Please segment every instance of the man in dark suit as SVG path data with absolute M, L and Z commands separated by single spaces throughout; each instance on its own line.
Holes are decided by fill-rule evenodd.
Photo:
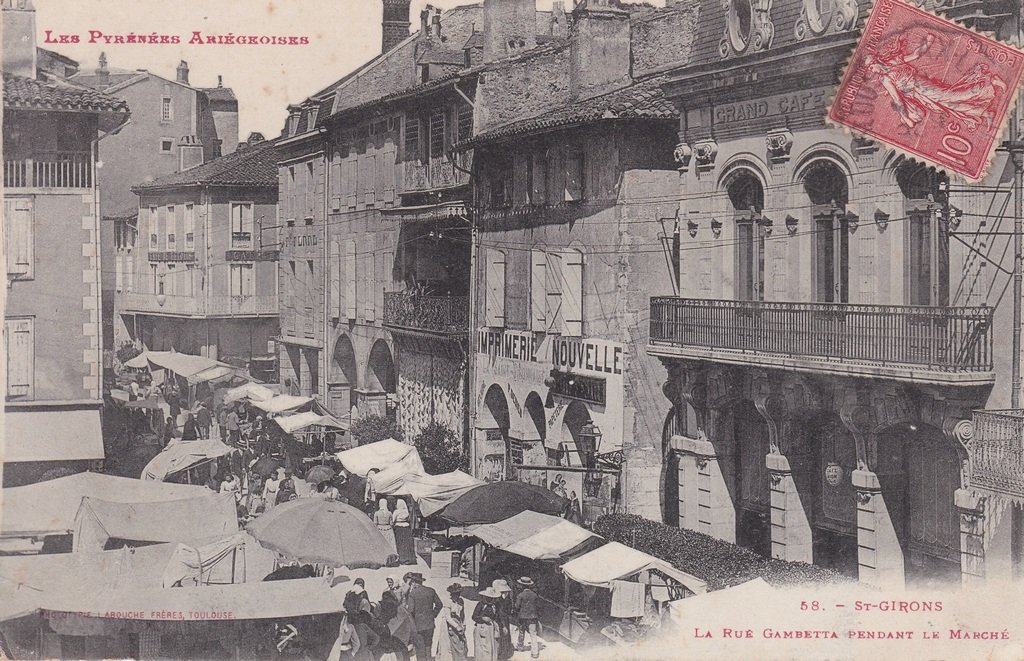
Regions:
M 416 651 L 418 660 L 428 660 L 433 658 L 431 654 L 435 623 L 435 619 L 442 609 L 443 605 L 435 590 L 424 585 L 424 578 L 421 573 L 413 572 L 410 577 L 412 585 L 408 595 L 406 605 L 412 617 L 421 641 L 421 645 Z

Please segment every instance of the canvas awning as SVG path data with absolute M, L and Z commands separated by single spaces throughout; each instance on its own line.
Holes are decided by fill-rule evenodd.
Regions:
M 537 560 L 555 560 L 570 552 L 589 540 L 600 536 L 562 518 L 530 511 L 524 511 L 514 516 L 496 523 L 478 525 L 469 527 L 470 533 L 495 548 L 527 558 Z
M 82 461 L 99 460 L 105 458 L 99 409 L 51 410 L 39 410 L 6 411 L 4 418 L 3 462 Z
M 83 498 L 74 523 L 73 550 L 77 552 L 86 550 L 101 551 L 110 539 L 121 539 L 136 542 L 182 542 L 228 536 L 238 532 L 236 505 L 233 493 L 210 494 L 190 499 L 152 503 L 118 503 L 91 497 Z
M 186 379 L 191 383 L 197 383 L 211 380 L 230 375 L 236 375 L 249 378 L 243 370 L 207 357 L 181 353 L 174 351 L 146 351 L 123 364 L 128 367 L 135 368 L 166 369 Z
M 373 476 L 373 486 L 376 492 L 385 495 L 407 495 L 413 498 L 424 516 L 429 516 L 442 509 L 449 503 L 467 491 L 481 484 L 483 482 L 461 471 L 456 471 L 438 475 L 428 475 L 421 472 L 409 472 L 402 462 L 384 469 Z
M 225 404 L 229 404 L 233 402 L 245 399 L 252 401 L 265 401 L 271 399 L 275 394 L 274 390 L 265 385 L 251 382 L 229 389 L 225 392 L 223 400 Z
M 655 569 L 669 576 L 697 595 L 707 591 L 706 583 L 700 579 L 677 569 L 663 560 L 616 542 L 610 542 L 562 565 L 562 570 L 567 577 L 581 584 L 607 588 L 612 581 L 628 578 L 648 570 Z
M 227 378 L 243 379 L 247 380 L 251 378 L 244 369 L 223 364 L 218 364 L 191 375 L 187 379 L 190 384 L 195 384 L 221 380 Z
M 132 503 L 158 502 L 185 499 L 208 493 L 206 487 L 153 482 L 89 472 L 85 472 L 29 485 L 2 489 L 2 515 L 0 519 L 0 535 L 6 537 L 66 534 L 73 529 L 74 521 L 83 498 L 90 496 L 115 502 Z
M 422 462 L 418 452 L 415 447 L 389 438 L 377 442 L 338 452 L 336 456 L 348 471 L 361 477 L 366 477 L 369 471 L 373 469 L 381 470 L 396 464 L 402 464 L 406 472 L 424 473 Z
M 296 411 L 305 407 L 310 407 L 315 400 L 311 397 L 288 395 L 277 395 L 267 400 L 259 401 L 253 401 L 252 405 L 266 412 L 278 414 L 290 411 Z
M 144 469 L 141 475 L 141 480 L 163 481 L 169 476 L 208 460 L 215 459 L 235 451 L 233 448 L 215 439 L 187 441 L 177 440 L 171 442 L 164 450 L 151 459 Z
M 315 426 L 339 430 L 347 430 L 348 426 L 341 421 L 329 415 L 322 415 L 315 411 L 308 411 L 286 416 L 279 416 L 273 419 L 282 430 L 289 434 Z

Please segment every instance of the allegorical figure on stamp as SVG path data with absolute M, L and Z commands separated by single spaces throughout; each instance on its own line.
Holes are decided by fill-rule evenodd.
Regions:
M 948 83 L 928 75 L 912 63 L 922 57 L 936 41 L 934 33 L 928 33 L 916 48 L 910 49 L 905 35 L 898 36 L 876 55 L 867 55 L 864 61 L 869 71 L 878 76 L 883 87 L 892 99 L 895 110 L 899 113 L 901 123 L 911 129 L 927 118 L 929 111 L 940 112 L 972 131 L 982 124 L 991 127 L 995 119 L 995 102 L 999 94 L 1007 92 L 1007 85 L 983 63 L 977 64 L 957 81 Z

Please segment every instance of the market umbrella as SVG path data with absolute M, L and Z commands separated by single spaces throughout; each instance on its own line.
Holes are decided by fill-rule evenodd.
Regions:
M 380 568 L 394 551 L 366 514 L 348 504 L 316 498 L 300 498 L 276 506 L 249 523 L 246 528 L 262 546 L 299 562 L 351 568 Z
M 283 462 L 280 460 L 270 456 L 265 455 L 258 459 L 251 469 L 252 472 L 264 477 L 271 475 L 279 468 L 283 466 Z
M 451 502 L 441 513 L 442 518 L 456 525 L 466 525 L 492 523 L 504 520 L 527 510 L 557 516 L 563 512 L 569 501 L 549 490 L 539 486 L 517 481 L 502 481 L 483 484 L 466 492 Z
M 315 465 L 306 475 L 305 480 L 310 483 L 315 485 L 327 481 L 332 480 L 335 476 L 334 470 L 328 466 L 324 465 Z

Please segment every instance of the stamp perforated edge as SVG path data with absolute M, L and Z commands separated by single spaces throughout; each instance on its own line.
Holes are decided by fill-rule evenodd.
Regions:
M 1024 66 L 1018 73 L 1016 80 L 1008 82 L 1007 88 L 1011 96 L 1003 117 L 998 128 L 994 129 L 994 139 L 985 157 L 978 177 L 972 177 L 967 174 L 951 169 L 949 165 L 933 160 L 922 154 L 910 151 L 885 139 L 862 132 L 834 119 L 832 114 L 833 108 L 839 99 L 840 93 L 851 74 L 851 66 L 858 51 L 870 18 L 878 5 L 883 2 L 897 3 L 906 6 L 909 10 L 926 15 L 949 24 L 954 27 L 977 36 L 980 40 L 994 43 L 1017 52 L 1024 60 L 1024 50 L 1012 44 L 996 39 L 994 35 L 973 28 L 924 8 L 903 0 L 872 0 L 863 23 L 858 29 L 861 33 L 845 62 L 834 92 L 827 105 L 825 113 L 825 122 L 827 126 L 838 129 L 853 137 L 871 140 L 898 154 L 935 168 L 954 178 L 958 178 L 970 183 L 979 183 L 987 177 L 993 160 L 1000 144 L 998 137 L 1005 134 L 1021 95 L 1020 85 L 1024 79 Z

